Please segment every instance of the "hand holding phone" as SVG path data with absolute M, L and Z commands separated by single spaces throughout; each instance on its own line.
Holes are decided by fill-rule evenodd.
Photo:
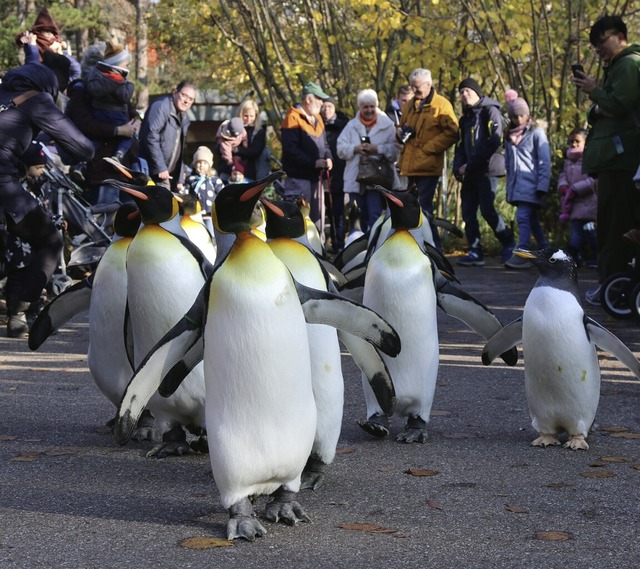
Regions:
M 584 69 L 582 65 L 583 64 L 572 64 L 571 67 L 572 72 L 574 77 L 578 77 L 577 72 L 584 74 Z

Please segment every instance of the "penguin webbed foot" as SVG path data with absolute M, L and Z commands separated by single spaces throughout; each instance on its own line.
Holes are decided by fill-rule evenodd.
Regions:
M 205 454 L 209 453 L 208 441 L 207 436 L 205 432 L 196 439 L 189 443 L 190 448 L 193 452 Z
M 555 435 L 551 434 L 542 434 L 541 436 L 532 441 L 531 446 L 540 446 L 544 447 L 561 445 L 560 441 Z
M 563 446 L 564 448 L 568 448 L 572 450 L 588 450 L 589 446 L 583 435 L 579 434 L 580 435 L 571 435 L 568 440 Z
M 265 518 L 275 523 L 281 521 L 288 525 L 294 525 L 299 521 L 311 523 L 311 520 L 302 507 L 298 502 L 294 500 L 297 493 L 285 490 L 282 486 L 271 495 L 271 500 L 266 504 L 265 511 Z
M 316 490 L 321 487 L 324 482 L 327 464 L 320 460 L 317 456 L 311 455 L 309 458 L 301 476 L 301 489 L 307 489 Z
M 240 538 L 253 542 L 256 537 L 261 537 L 265 535 L 267 531 L 258 520 L 254 512 L 252 504 L 248 498 L 245 498 L 232 505 L 229 509 L 230 518 L 227 527 L 227 539 L 232 540 Z
M 389 435 L 389 421 L 387 416 L 380 413 L 376 413 L 370 417 L 365 421 L 358 420 L 357 423 L 364 431 L 373 436 L 379 438 L 385 437 Z
M 428 436 L 426 429 L 427 422 L 419 416 L 414 417 L 408 416 L 407 424 L 403 431 L 399 433 L 396 439 L 398 442 L 411 443 L 426 443 Z

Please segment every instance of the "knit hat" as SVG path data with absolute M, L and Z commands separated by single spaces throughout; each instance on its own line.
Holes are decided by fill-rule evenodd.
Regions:
M 329 95 L 322 91 L 321 87 L 316 83 L 312 82 L 308 82 L 308 83 L 304 85 L 302 93 L 303 97 L 309 94 L 311 94 L 320 99 L 324 101 L 328 99 Z
M 58 83 L 58 88 L 61 92 L 66 90 L 69 81 L 70 71 L 70 61 L 63 55 L 58 54 L 52 51 L 48 50 L 42 54 L 42 63 L 55 73 Z
M 213 164 L 213 153 L 208 147 L 204 146 L 199 146 L 193 156 L 193 165 L 200 161 L 204 161 L 211 165 Z
M 36 34 L 39 32 L 49 32 L 53 33 L 58 37 L 60 33 L 60 30 L 50 14 L 47 8 L 43 7 L 38 14 L 34 23 L 30 31 Z
M 245 170 L 244 166 L 241 162 L 236 160 L 233 164 L 232 167 L 232 171 L 237 171 L 243 174 L 244 175 L 245 174 Z
M 41 145 L 37 143 L 31 143 L 27 148 L 23 154 L 21 158 L 22 163 L 27 167 L 42 165 L 48 164 L 48 159 Z
M 458 92 L 465 88 L 468 88 L 474 91 L 479 97 L 483 97 L 483 93 L 481 88 L 477 81 L 470 77 L 465 79 L 460 83 L 458 87 Z
M 518 97 L 509 103 L 507 107 L 507 112 L 510 117 L 517 116 L 530 116 L 530 111 L 529 107 L 527 103 L 524 99 Z
M 106 48 L 102 62 L 104 64 L 116 67 L 120 67 L 131 62 L 131 57 L 128 51 L 122 46 L 116 43 L 110 41 L 106 43 Z
M 243 133 L 244 129 L 244 123 L 240 117 L 235 117 L 231 119 L 224 121 L 221 126 L 220 131 L 221 136 L 226 139 L 231 140 L 239 136 Z
M 512 101 L 518 97 L 518 94 L 516 90 L 512 89 L 507 89 L 509 90 L 505 91 L 504 97 L 507 103 L 511 102 Z
M 330 103 L 334 105 L 335 106 L 337 106 L 335 97 L 329 96 L 328 98 L 323 101 L 323 102 L 328 103 Z

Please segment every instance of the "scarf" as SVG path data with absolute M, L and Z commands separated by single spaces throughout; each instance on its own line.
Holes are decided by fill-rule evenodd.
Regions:
M 363 118 L 361 114 L 359 114 L 359 119 L 362 124 L 366 127 L 367 131 L 367 132 L 376 124 L 377 120 L 377 112 L 376 114 L 371 121 L 367 121 Z
M 529 125 L 531 121 L 526 121 L 528 122 L 518 126 L 510 129 L 508 135 L 509 140 L 516 146 L 521 141 L 525 131 Z

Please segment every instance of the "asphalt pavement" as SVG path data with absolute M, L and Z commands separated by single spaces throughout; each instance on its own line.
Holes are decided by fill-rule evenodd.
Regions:
M 483 341 L 459 321 L 439 313 L 441 360 L 428 443 L 411 445 L 371 438 L 355 424 L 365 413 L 359 374 L 348 354 L 343 356 L 346 390 L 345 412 L 338 453 L 320 490 L 300 492 L 299 499 L 314 523 L 289 526 L 262 521 L 269 534 L 252 542 L 225 542 L 227 514 L 220 504 L 206 454 L 160 459 L 144 458 L 151 443 L 132 443 L 120 448 L 104 425 L 115 411 L 94 385 L 86 363 L 88 325 L 86 313 L 52 336 L 38 352 L 30 352 L 25 341 L 0 337 L 0 569 L 96 569 L 122 567 L 186 568 L 333 568 L 366 569 L 422 568 L 630 568 L 640 566 L 639 524 L 640 520 L 640 383 L 615 359 L 601 352 L 602 394 L 589 451 L 530 447 L 535 434 L 530 424 L 524 392 L 522 359 L 513 369 L 499 361 L 486 368 L 480 360 Z M 517 317 L 536 278 L 536 271 L 506 271 L 492 258 L 485 268 L 457 268 L 462 287 L 492 308 L 504 324 Z M 640 356 L 639 321 L 613 320 L 601 308 L 587 307 L 587 313 L 615 333 Z M 594 270 L 580 270 L 580 285 L 583 292 L 595 286 Z M 402 429 L 401 419 L 391 420 L 392 435 Z M 256 505 L 258 512 L 264 508 L 264 497 Z

